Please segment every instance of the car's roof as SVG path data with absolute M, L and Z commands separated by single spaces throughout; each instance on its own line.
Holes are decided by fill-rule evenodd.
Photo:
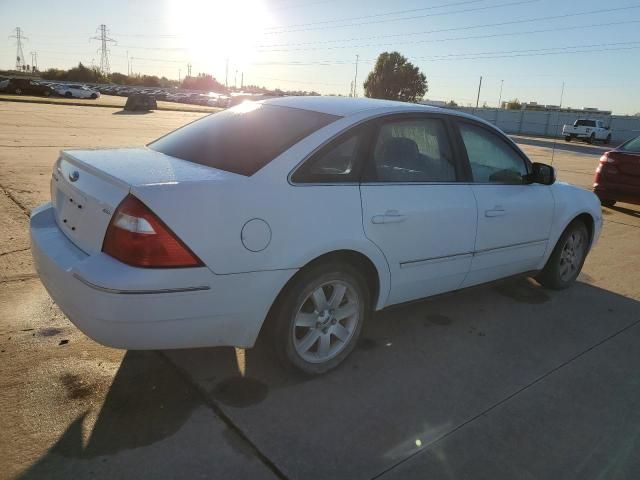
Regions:
M 409 111 L 442 112 L 446 110 L 437 107 L 394 101 L 365 98 L 335 97 L 333 96 L 289 96 L 262 100 L 261 103 L 286 107 L 315 111 L 328 114 L 346 117 L 350 115 L 368 110 L 374 110 L 386 109 L 394 111 Z

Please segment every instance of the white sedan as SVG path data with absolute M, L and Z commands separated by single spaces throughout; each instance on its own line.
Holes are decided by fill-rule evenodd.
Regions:
M 58 95 L 63 96 L 69 98 L 84 98 L 97 99 L 101 94 L 97 91 L 91 89 L 85 85 L 59 85 L 55 90 Z
M 507 136 L 479 118 L 438 108 L 377 100 L 322 97 L 287 97 L 242 105 L 198 120 L 142 148 L 63 151 L 54 167 L 51 183 L 52 201 L 33 210 L 31 218 L 32 249 L 37 271 L 53 299 L 77 327 L 101 344 L 128 349 L 159 349 L 216 346 L 252 347 L 259 333 L 269 334 L 279 358 L 307 373 L 323 373 L 340 364 L 354 348 L 364 323 L 374 310 L 519 274 L 533 274 L 547 288 L 566 288 L 574 282 L 602 227 L 601 205 L 594 193 L 555 181 L 553 167 L 531 162 Z

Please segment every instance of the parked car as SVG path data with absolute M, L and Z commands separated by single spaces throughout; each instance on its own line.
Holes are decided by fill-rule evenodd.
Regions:
M 23 78 L 11 78 L 5 88 L 5 91 L 19 95 L 26 94 L 28 95 L 43 96 L 47 97 L 56 92 L 48 86 L 35 80 Z
M 602 141 L 606 144 L 611 143 L 612 136 L 610 128 L 606 126 L 602 120 L 579 119 L 574 122 L 574 125 L 563 125 L 563 135 L 567 142 L 577 138 L 585 140 L 592 144 L 593 144 L 597 141 Z
M 355 347 L 363 325 L 374 310 L 535 270 L 538 281 L 546 287 L 560 289 L 571 286 L 602 229 L 602 211 L 594 193 L 556 181 L 553 167 L 531 162 L 512 140 L 484 120 L 459 112 L 399 102 L 331 97 L 287 97 L 259 102 L 249 102 L 191 123 L 142 148 L 63 151 L 53 168 L 51 202 L 32 211 L 30 226 L 34 264 L 49 293 L 76 326 L 101 344 L 128 349 L 159 349 L 230 345 L 251 348 L 262 329 L 282 360 L 309 374 L 321 374 L 339 365 Z
M 626 142 L 615 149 L 605 153 L 600 159 L 599 165 L 596 171 L 594 183 L 594 191 L 604 206 L 611 207 L 618 201 L 636 204 L 640 204 L 640 136 Z
M 62 85 L 55 91 L 60 95 L 69 98 L 87 98 L 96 99 L 100 97 L 100 93 L 92 89 L 85 85 L 80 85 L 71 84 L 67 85 Z

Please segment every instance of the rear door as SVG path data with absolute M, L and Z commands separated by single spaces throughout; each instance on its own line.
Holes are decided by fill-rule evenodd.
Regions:
M 371 148 L 366 157 L 361 187 L 363 225 L 366 236 L 382 250 L 389 264 L 391 276 L 391 289 L 387 306 L 457 289 L 462 283 L 470 268 L 476 230 L 476 206 L 471 186 L 459 181 L 462 174 L 459 153 L 451 139 L 449 121 L 442 115 L 394 115 L 378 122 Z
M 536 269 L 545 254 L 554 212 L 554 200 L 549 186 L 525 183 L 525 177 L 530 171 L 529 161 L 510 141 L 490 127 L 472 121 L 458 120 L 458 124 L 461 143 L 465 150 L 471 174 L 473 193 L 477 202 L 477 212 L 478 224 L 473 259 L 470 272 L 463 285 L 469 286 Z

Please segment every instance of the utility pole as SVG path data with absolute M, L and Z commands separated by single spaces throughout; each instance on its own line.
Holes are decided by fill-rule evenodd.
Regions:
M 500 94 L 499 97 L 498 108 L 501 108 L 501 102 L 503 90 L 504 80 L 501 80 Z
M 349 97 L 353 97 L 354 83 L 352 80 L 350 83 L 350 90 Z
M 23 70 L 25 66 L 24 55 L 22 47 L 22 41 L 29 39 L 23 36 L 22 31 L 20 27 L 15 27 L 15 35 L 11 35 L 9 38 L 16 38 L 16 70 L 21 71 Z
M 237 88 L 237 75 L 238 71 L 239 70 L 235 69 L 234 80 L 234 88 Z
M 359 56 L 357 53 L 356 57 L 355 68 L 355 72 L 353 84 L 353 97 L 356 97 L 357 95 L 357 80 L 358 68 Z
M 229 59 L 227 56 L 226 60 L 225 75 L 225 87 L 229 88 L 228 87 L 228 73 L 229 63 Z
M 187 66 L 187 77 L 191 77 L 192 64 L 190 63 L 188 63 Z
M 127 65 L 127 76 L 130 76 L 130 63 L 129 59 L 128 50 L 126 51 Z
M 179 84 L 181 81 L 181 69 L 179 69 Z
M 101 44 L 100 48 L 97 50 L 101 57 L 100 60 L 100 70 L 102 74 L 106 75 L 110 75 L 109 51 L 107 47 L 107 43 L 117 43 L 114 39 L 108 37 L 108 30 L 105 24 L 101 24 L 98 29 L 99 31 L 99 36 L 89 38 L 95 40 L 99 40 Z
M 480 78 L 479 84 L 477 97 L 476 108 L 477 109 L 479 105 L 479 101 L 481 90 L 483 77 L 481 75 Z
M 244 83 L 244 72 L 241 72 L 241 89 L 243 89 Z

